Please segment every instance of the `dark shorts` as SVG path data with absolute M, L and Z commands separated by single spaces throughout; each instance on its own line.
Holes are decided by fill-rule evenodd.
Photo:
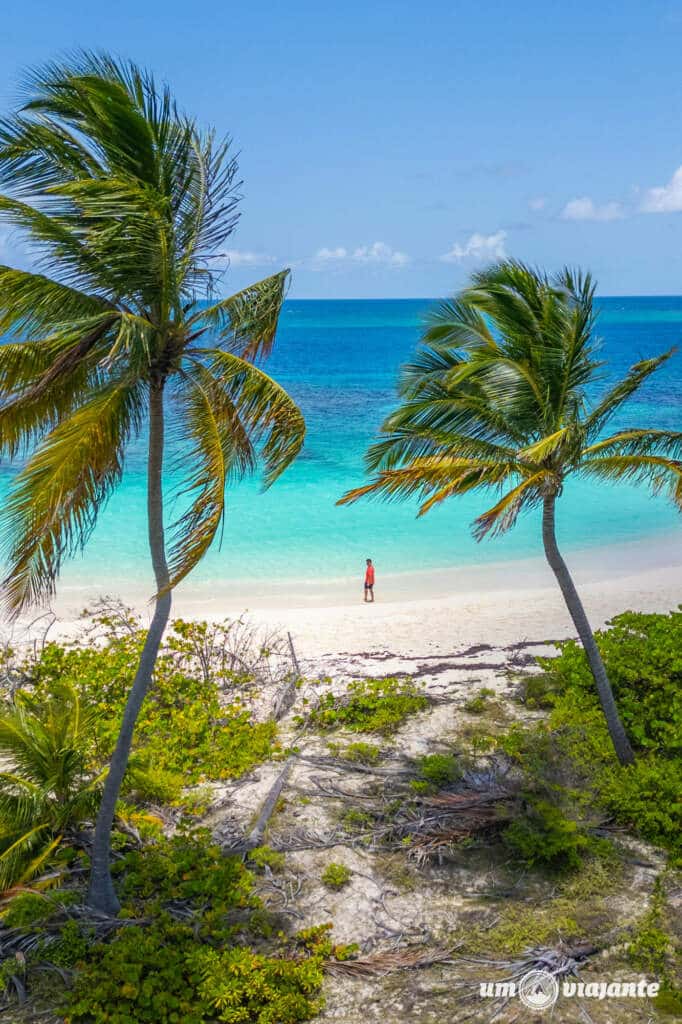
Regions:
M 373 590 L 373 588 L 374 584 L 365 582 L 364 586 L 365 590 Z

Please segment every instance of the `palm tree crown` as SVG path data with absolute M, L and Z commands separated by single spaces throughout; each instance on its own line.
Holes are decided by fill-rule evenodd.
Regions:
M 4 517 L 6 561 L 5 601 L 12 613 L 51 595 L 62 558 L 85 544 L 103 503 L 121 479 L 127 443 L 141 428 L 153 388 L 164 389 L 173 406 L 176 438 L 188 453 L 184 512 L 171 531 L 168 585 L 172 587 L 190 571 L 211 543 L 223 515 L 225 484 L 254 467 L 257 455 L 263 456 L 268 484 L 295 458 L 304 438 L 304 420 L 294 402 L 261 368 L 273 342 L 289 272 L 284 271 L 220 301 L 209 301 L 216 281 L 213 261 L 236 224 L 239 183 L 228 140 L 221 142 L 178 111 L 167 89 L 159 90 L 150 76 L 133 65 L 86 53 L 67 66 L 51 65 L 30 77 L 24 109 L 0 124 L 0 220 L 22 231 L 41 273 L 0 266 L 0 333 L 9 333 L 12 341 L 0 347 L 0 450 L 12 457 L 27 449 L 33 453 L 16 480 Z
M 604 480 L 631 480 L 665 492 L 682 507 L 682 433 L 644 428 L 623 429 L 604 437 L 606 422 L 669 356 L 671 352 L 635 364 L 624 379 L 591 404 L 586 390 L 597 380 L 600 366 L 594 336 L 593 283 L 590 277 L 567 269 L 552 279 L 512 260 L 474 275 L 471 285 L 453 300 L 443 301 L 429 317 L 421 348 L 413 363 L 404 368 L 401 384 L 402 406 L 383 423 L 382 432 L 387 436 L 371 447 L 366 460 L 374 479 L 340 499 L 345 504 L 372 492 L 391 499 L 417 494 L 421 501 L 420 516 L 444 499 L 483 487 L 503 492 L 498 501 L 474 521 L 477 538 L 511 529 L 520 513 L 560 494 L 565 478 L 572 474 Z

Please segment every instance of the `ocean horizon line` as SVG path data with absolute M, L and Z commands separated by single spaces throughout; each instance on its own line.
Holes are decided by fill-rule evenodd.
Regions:
M 310 302 L 414 302 L 418 301 L 429 302 L 437 302 L 451 297 L 452 292 L 447 292 L 440 295 L 379 296 L 303 296 L 288 294 L 285 301 Z M 660 299 L 675 300 L 682 299 L 682 293 L 659 293 L 655 292 L 639 293 L 626 292 L 614 294 L 602 294 L 597 292 L 595 295 L 596 301 L 626 299 L 642 300 L 651 299 Z

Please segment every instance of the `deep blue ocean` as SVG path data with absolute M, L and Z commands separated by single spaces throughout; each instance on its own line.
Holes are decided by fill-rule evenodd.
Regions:
M 471 520 L 491 502 L 482 494 L 453 499 L 417 521 L 414 506 L 365 502 L 349 507 L 335 507 L 336 498 L 363 481 L 363 454 L 387 412 L 396 404 L 395 383 L 398 370 L 416 346 L 428 300 L 358 300 L 336 301 L 287 301 L 268 371 L 287 387 L 303 408 L 308 426 L 306 446 L 297 463 L 267 492 L 261 494 L 256 480 L 241 484 L 229 493 L 222 546 L 215 545 L 195 574 L 203 581 L 252 578 L 331 579 L 356 576 L 366 556 L 372 556 L 383 574 L 541 555 L 538 516 L 530 514 L 508 536 L 475 544 L 468 531 Z M 565 489 L 558 515 L 559 536 L 566 549 L 617 542 L 674 529 L 680 523 L 679 514 L 663 500 L 628 486 L 609 487 L 572 481 Z M 73 560 L 65 573 L 72 582 L 128 579 L 148 573 L 145 518 L 144 440 L 132 446 L 123 484 L 104 511 L 83 557 Z M 682 342 L 682 298 L 608 298 L 599 300 L 598 331 L 606 364 L 601 388 L 623 374 L 632 363 Z M 679 353 L 633 398 L 613 426 L 632 425 L 682 429 L 682 357 Z M 14 469 L 0 465 L 0 501 Z

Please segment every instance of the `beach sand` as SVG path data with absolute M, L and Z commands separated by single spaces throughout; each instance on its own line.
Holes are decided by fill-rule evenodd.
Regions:
M 574 630 L 553 576 L 542 558 L 431 572 L 391 575 L 377 566 L 376 602 L 372 605 L 362 603 L 362 565 L 357 580 L 337 580 L 324 583 L 190 581 L 179 588 L 174 599 L 173 616 L 212 620 L 246 614 L 257 623 L 291 632 L 301 658 L 315 662 L 329 655 L 359 655 L 365 652 L 411 656 L 441 654 L 484 642 L 499 647 L 525 641 L 555 640 L 574 635 Z M 594 628 L 623 610 L 666 611 L 682 603 L 682 530 L 673 534 L 623 545 L 587 548 L 566 555 Z M 60 586 L 54 608 L 65 631 L 84 607 L 104 591 L 101 585 L 77 587 Z M 108 591 L 136 608 L 147 618 L 149 589 L 142 589 L 142 579 Z

